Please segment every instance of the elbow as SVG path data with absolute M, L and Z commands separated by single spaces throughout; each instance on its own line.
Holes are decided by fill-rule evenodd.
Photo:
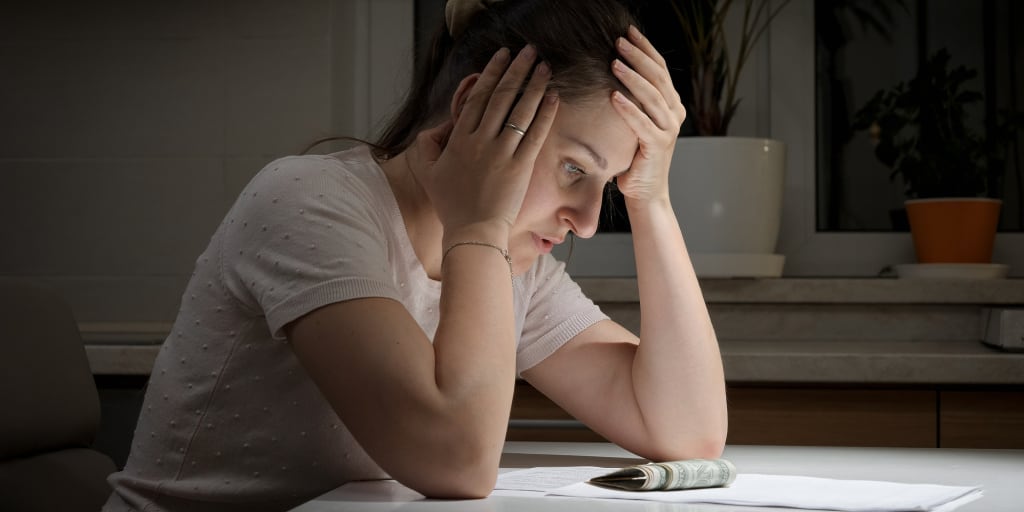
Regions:
M 493 467 L 454 467 L 434 473 L 430 479 L 411 487 L 418 492 L 429 498 L 438 499 L 456 499 L 461 500 L 486 498 L 494 488 L 497 476 L 497 465 Z
M 717 459 L 721 457 L 724 451 L 725 445 L 725 436 L 702 439 L 694 445 L 692 448 L 695 454 L 694 458 L 713 459 Z
M 724 444 L 713 442 L 708 442 L 704 443 L 692 443 L 679 446 L 663 447 L 656 447 L 645 457 L 652 461 L 660 462 L 695 459 L 717 459 L 722 456 L 724 449 Z
M 476 475 L 464 478 L 453 478 L 443 482 L 439 482 L 427 488 L 416 490 L 428 498 L 438 499 L 464 500 L 485 498 L 490 494 L 494 487 L 496 479 L 487 480 Z
M 685 452 L 688 456 L 684 458 L 719 459 L 723 454 L 727 440 L 728 428 L 728 420 L 726 415 L 719 424 L 708 425 L 700 432 L 691 433 L 691 436 L 681 436 L 685 440 L 679 448 L 681 450 Z
M 477 443 L 463 443 L 460 447 L 450 446 L 444 456 L 426 472 L 418 474 L 415 482 L 405 484 L 428 498 L 443 499 L 478 499 L 487 497 L 494 488 L 497 478 L 501 447 L 494 449 L 482 446 L 472 446 Z
M 708 435 L 696 437 L 678 436 L 673 439 L 668 439 L 653 443 L 646 457 L 653 461 L 667 461 L 693 459 L 719 459 L 723 454 L 726 442 L 726 436 L 724 432 L 720 435 Z

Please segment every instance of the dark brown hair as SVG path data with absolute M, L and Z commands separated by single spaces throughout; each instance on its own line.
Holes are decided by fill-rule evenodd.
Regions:
M 537 49 L 540 60 L 546 61 L 553 72 L 549 88 L 557 91 L 563 103 L 578 105 L 600 99 L 607 99 L 612 90 L 618 90 L 628 95 L 628 90 L 611 74 L 611 63 L 617 56 L 616 39 L 626 35 L 630 24 L 637 25 L 628 9 L 617 0 L 505 0 L 494 3 L 474 14 L 463 32 L 453 39 L 444 25 L 438 29 L 431 47 L 415 73 L 412 86 L 400 109 L 374 144 L 377 156 L 394 155 L 409 146 L 418 132 L 448 115 L 451 100 L 461 80 L 472 73 L 480 72 L 499 48 L 509 48 L 513 55 L 529 43 Z

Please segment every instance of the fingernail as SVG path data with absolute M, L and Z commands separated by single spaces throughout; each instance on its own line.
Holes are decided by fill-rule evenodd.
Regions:
M 612 96 L 614 100 L 618 102 L 619 103 L 625 104 L 627 102 L 627 98 L 621 93 L 618 91 L 614 91 Z
M 535 57 L 536 51 L 533 45 L 528 44 L 520 51 L 520 55 L 526 58 L 530 58 Z
M 509 50 L 503 46 L 502 48 L 499 48 L 492 58 L 493 62 L 503 62 L 507 60 L 509 55 Z
M 633 25 L 630 25 L 628 31 L 630 36 L 635 40 L 640 40 L 642 37 L 642 35 L 638 28 Z
M 632 45 L 624 38 L 619 37 L 617 43 L 619 50 L 625 53 L 629 52 L 632 48 Z
M 545 62 L 541 62 L 541 63 L 537 65 L 535 72 L 538 76 L 545 77 L 551 74 L 549 65 Z
M 553 104 L 558 102 L 559 98 L 557 91 L 549 91 L 545 97 L 545 101 L 550 104 Z
M 620 60 L 616 59 L 613 62 L 613 67 L 615 71 L 622 72 L 626 72 L 627 68 Z

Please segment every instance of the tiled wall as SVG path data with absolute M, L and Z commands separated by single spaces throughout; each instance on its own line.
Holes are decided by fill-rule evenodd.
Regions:
M 239 190 L 269 160 L 299 151 L 310 141 L 329 134 L 368 135 L 365 119 L 378 116 L 397 96 L 412 59 L 375 67 L 367 63 L 376 54 L 366 21 L 375 16 L 378 26 L 390 10 L 409 11 L 406 0 L 314 0 L 258 1 L 226 0 L 59 2 L 18 2 L 0 14 L 0 263 L 0 275 L 45 281 L 68 297 L 80 322 L 163 322 L 172 320 L 192 265 Z M 378 81 L 395 76 L 383 89 L 352 69 L 370 69 Z M 400 18 L 393 30 L 411 35 L 411 17 Z

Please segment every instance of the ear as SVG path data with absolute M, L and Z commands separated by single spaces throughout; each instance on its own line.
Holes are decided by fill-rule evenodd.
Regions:
M 465 77 L 458 86 L 452 98 L 451 107 L 451 116 L 453 123 L 457 121 L 473 87 L 480 77 L 480 73 L 475 73 Z

